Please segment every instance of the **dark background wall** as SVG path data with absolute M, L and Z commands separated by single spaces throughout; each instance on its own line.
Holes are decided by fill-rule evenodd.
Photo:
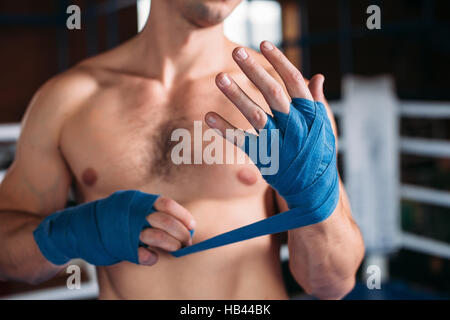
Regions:
M 114 12 L 114 1 L 101 1 L 73 0 L 69 1 L 53 0 L 26 0 L 16 1 L 6 0 L 0 2 L 0 39 L 1 43 L 0 56 L 0 123 L 11 122 L 19 122 L 33 94 L 44 82 L 57 73 L 66 69 L 87 57 L 112 47 L 124 41 L 137 33 L 136 7 L 133 1 L 127 1 L 128 5 Z M 66 27 L 66 8 L 71 4 L 75 4 L 80 6 L 82 10 L 82 29 L 69 31 Z

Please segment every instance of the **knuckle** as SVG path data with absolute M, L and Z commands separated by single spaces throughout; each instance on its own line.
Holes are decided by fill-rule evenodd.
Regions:
M 152 239 L 151 243 L 156 246 L 169 251 L 173 251 L 179 249 L 181 246 L 178 241 L 167 235 L 164 231 L 154 229 L 152 235 Z
M 145 243 L 147 238 L 146 235 L 146 230 L 145 230 L 141 232 L 139 236 L 139 239 L 140 241 Z
M 175 200 L 169 198 L 169 199 L 166 200 L 166 206 L 168 210 L 173 210 L 175 208 L 176 204 Z
M 151 236 L 154 243 L 160 244 L 165 242 L 166 238 L 165 234 L 161 231 L 156 229 L 151 230 L 153 231 Z
M 278 98 L 282 96 L 282 89 L 280 85 L 273 85 L 269 87 L 269 91 L 268 89 L 270 95 L 275 98 Z
M 161 217 L 161 222 L 164 226 L 166 229 L 171 230 L 175 229 L 176 224 L 173 218 L 169 216 L 165 216 Z
M 255 108 L 252 112 L 250 117 L 253 124 L 257 126 L 261 125 L 263 121 L 263 116 L 262 112 L 259 108 Z
M 165 205 L 166 199 L 166 198 L 162 196 L 160 197 L 159 197 L 155 203 L 155 207 L 156 207 L 160 210 L 162 210 L 163 209 Z
M 141 242 L 147 243 L 151 237 L 151 233 L 152 235 L 151 230 L 153 229 L 148 228 L 146 229 L 144 229 L 140 234 L 140 238 L 139 236 Z
M 155 211 L 155 212 L 148 214 L 146 217 L 147 222 L 152 226 L 155 220 L 159 219 L 158 218 L 162 213 L 159 211 Z
M 293 70 L 288 73 L 288 77 L 289 81 L 290 81 L 294 83 L 300 82 L 303 78 L 301 74 L 298 70 Z
M 173 209 L 174 204 L 174 200 L 170 198 L 166 198 L 166 197 L 161 199 L 161 205 L 163 209 L 163 210 L 168 211 Z

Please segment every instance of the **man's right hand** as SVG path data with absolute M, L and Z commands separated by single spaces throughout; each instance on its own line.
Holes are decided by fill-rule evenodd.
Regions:
M 52 263 L 58 265 L 64 264 L 74 258 L 81 258 L 94 265 L 110 265 L 123 261 L 129 261 L 137 264 L 152 265 L 156 263 L 158 256 L 154 249 L 158 248 L 167 251 L 173 251 L 192 243 L 190 231 L 196 226 L 191 214 L 184 208 L 173 200 L 133 190 L 115 192 L 106 198 L 56 212 L 44 219 L 34 232 L 35 239 L 43 255 Z

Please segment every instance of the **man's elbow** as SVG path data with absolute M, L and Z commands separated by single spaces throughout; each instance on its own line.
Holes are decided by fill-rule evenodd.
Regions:
M 304 272 L 300 273 L 290 263 L 290 271 L 296 281 L 303 289 L 307 294 L 316 298 L 326 300 L 338 300 L 343 298 L 354 288 L 356 281 L 356 270 L 353 272 L 338 276 L 332 272 L 324 273 L 319 277 L 315 276 L 316 279 L 306 276 Z
M 0 275 L 0 281 L 4 282 L 8 281 L 19 282 L 31 285 L 37 285 L 43 282 L 38 276 L 33 273 L 23 273 L 16 270 L 12 271 L 13 270 L 6 270 L 2 269 Z
M 324 285 L 312 285 L 304 288 L 306 293 L 318 299 L 325 300 L 339 300 L 343 298 L 354 288 L 356 280 L 354 276 L 347 279 L 328 283 Z
M 45 269 L 38 266 L 26 265 L 21 266 L 0 264 L 0 281 L 8 281 L 19 282 L 31 285 L 38 285 L 43 283 L 55 276 L 57 272 L 53 270 L 50 271 Z

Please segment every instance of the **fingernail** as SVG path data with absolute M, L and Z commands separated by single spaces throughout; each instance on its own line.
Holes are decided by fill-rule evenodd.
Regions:
M 243 48 L 239 48 L 241 49 L 238 49 L 236 53 L 236 57 L 240 60 L 246 60 L 248 57 L 248 55 L 245 49 Z
M 273 48 L 272 44 L 268 41 L 264 41 L 262 45 L 263 48 L 267 50 L 272 50 Z
M 208 123 L 213 124 L 217 123 L 216 122 L 216 118 L 212 115 L 208 115 L 206 119 Z
M 224 74 L 219 81 L 220 84 L 224 87 L 229 86 L 231 83 L 231 81 L 229 77 L 225 74 Z
M 190 229 L 194 230 L 193 229 L 195 228 L 196 224 L 195 220 L 191 220 L 189 224 L 190 225 Z

